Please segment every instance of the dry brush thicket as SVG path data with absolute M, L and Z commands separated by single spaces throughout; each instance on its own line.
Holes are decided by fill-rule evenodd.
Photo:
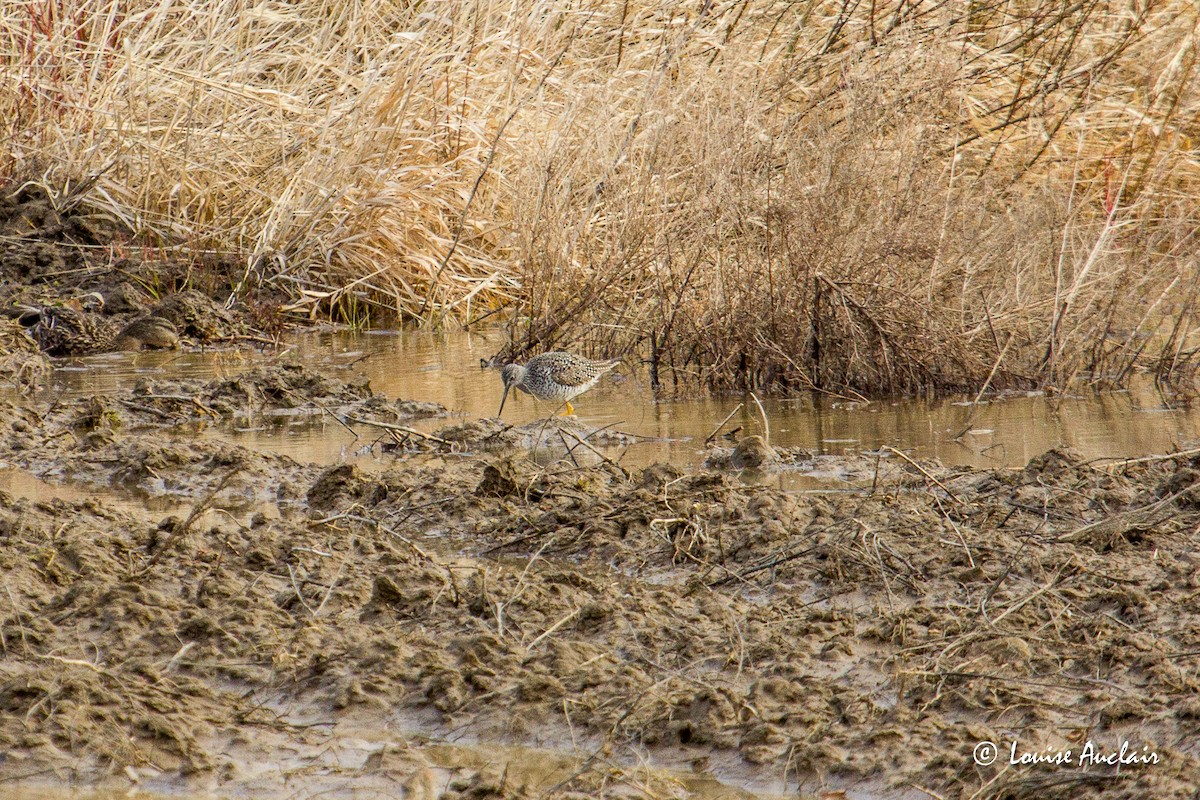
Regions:
M 1191 0 L 695 0 L 657 4 L 627 0 L 560 3 L 275 1 L 11 0 L 0 9 L 0 179 L 37 180 L 128 224 L 160 247 L 236 254 L 246 268 L 234 291 L 265 283 L 288 290 L 298 310 L 367 320 L 380 307 L 431 324 L 509 315 L 513 354 L 561 346 L 641 359 L 663 388 L 809 388 L 877 392 L 1060 384 L 1077 377 L 1121 384 L 1138 367 L 1186 377 L 1195 354 L 1196 226 L 1200 211 L 1196 70 L 1200 16 Z

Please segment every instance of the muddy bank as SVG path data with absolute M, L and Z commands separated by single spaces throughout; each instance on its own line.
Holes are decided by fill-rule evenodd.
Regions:
M 533 434 L 487 421 L 454 421 L 396 447 L 391 465 L 376 473 L 351 465 L 321 467 L 193 436 L 197 425 L 223 425 L 245 413 L 354 417 L 397 428 L 444 409 L 374 396 L 368 387 L 281 364 L 206 383 L 150 381 L 112 396 L 0 406 L 0 459 L 45 478 L 103 490 L 109 499 L 34 501 L 0 493 L 0 649 L 0 779 L 44 781 L 48 768 L 75 781 L 281 795 L 293 788 L 404 787 L 414 796 L 564 796 L 573 792 L 666 797 L 685 791 L 682 774 L 640 770 L 640 758 L 682 767 L 696 781 L 715 773 L 760 789 L 867 792 L 867 796 L 1020 797 L 1190 797 L 1200 778 L 1193 733 L 1200 719 L 1200 612 L 1195 607 L 1200 460 L 1182 456 L 1102 466 L 1056 450 L 1018 470 L 974 471 L 891 457 L 846 465 L 861 480 L 804 495 L 746 483 L 738 470 L 798 468 L 805 455 L 748 444 L 713 450 L 709 469 L 683 471 L 665 463 L 637 471 L 563 447 L 534 461 L 522 447 Z M 982 741 L 1033 752 L 1130 747 L 1159 763 L 1115 766 L 977 764 L 972 753 Z M 534 744 L 564 753 L 561 771 L 539 774 L 487 749 L 501 744 Z M 475 758 L 438 759 L 435 742 L 467 736 Z M 171 498 L 174 508 L 155 511 L 145 498 Z M 263 770 L 283 753 L 287 769 Z
M 77 356 L 106 352 L 268 342 L 288 325 L 280 309 L 286 297 L 245 281 L 244 269 L 232 255 L 204 254 L 138 241 L 122 221 L 88 211 L 79 201 L 83 193 L 53 192 L 33 182 L 0 187 L 0 356 L 0 378 L 25 390 L 33 388 L 49 367 L 48 357 Z M 241 286 L 235 303 L 230 303 L 232 286 Z

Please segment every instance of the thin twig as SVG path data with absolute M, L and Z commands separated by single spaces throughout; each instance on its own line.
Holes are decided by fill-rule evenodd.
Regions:
M 954 492 L 912 459 L 902 452 L 890 446 L 885 445 L 880 450 L 887 450 L 899 456 L 915 468 L 931 482 L 935 484 L 945 492 L 951 500 L 957 504 L 961 505 L 961 501 Z
M 217 496 L 234 476 L 241 472 L 243 465 L 237 465 L 232 468 L 218 483 L 205 498 L 195 504 L 186 519 L 176 524 L 165 542 L 161 545 L 148 562 L 140 571 L 133 573 L 130 577 L 139 577 L 145 574 L 156 565 L 171 547 L 175 541 L 187 532 L 195 521 L 204 511 L 208 509 Z
M 744 403 L 739 403 L 713 430 L 704 441 L 705 446 L 708 446 L 714 439 L 727 422 L 739 411 L 743 408 Z
M 559 428 L 560 434 L 564 432 L 570 435 L 574 438 L 582 445 L 588 449 L 605 462 L 619 470 L 626 479 L 630 478 L 630 473 L 623 467 L 615 461 L 602 453 L 572 430 Z
M 411 435 L 449 447 L 453 444 L 447 440 L 432 434 L 427 434 L 406 426 L 363 418 L 355 416 L 347 416 L 347 421 L 352 423 L 361 424 L 379 428 L 384 430 L 403 433 Z
M 958 441 L 971 429 L 980 399 L 987 390 L 1011 344 L 1014 338 L 1011 332 L 993 365 L 989 374 L 979 390 L 971 404 L 967 419 L 962 430 L 954 436 L 953 440 Z
M 764 443 L 770 446 L 770 429 L 768 419 L 763 406 L 756 394 L 752 391 L 750 395 L 757 406 L 761 417 L 764 429 Z

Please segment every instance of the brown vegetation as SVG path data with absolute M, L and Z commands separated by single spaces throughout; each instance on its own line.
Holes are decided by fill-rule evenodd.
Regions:
M 1197 179 L 1197 8 L 1185 0 L 1002 1 L 700 0 L 662 5 L 596 0 L 570 5 L 272 3 L 70 0 L 5 4 L 0 14 L 0 178 L 35 178 L 51 188 L 86 178 L 84 201 L 161 245 L 239 253 L 246 267 L 233 292 L 261 283 L 288 290 L 295 309 L 367 323 L 381 307 L 433 324 L 512 312 L 513 354 L 561 346 L 644 358 L 657 385 L 881 391 L 1047 385 L 1082 377 L 1117 385 L 1143 365 L 1165 376 L 1185 374 L 1195 354 Z

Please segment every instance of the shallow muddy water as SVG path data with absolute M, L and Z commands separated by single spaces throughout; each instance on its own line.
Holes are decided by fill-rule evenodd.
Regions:
M 137 354 L 62 361 L 37 398 L 5 397 L 0 478 L 0 649 L 0 779 L 199 797 L 590 797 L 619 782 L 623 797 L 844 796 L 858 800 L 908 800 L 915 785 L 955 798 L 1002 779 L 1020 787 L 1026 773 L 978 771 L 973 748 L 1010 736 L 1055 746 L 1086 729 L 1160 748 L 1171 768 L 1129 775 L 1147 790 L 1094 796 L 1190 797 L 1197 782 L 1193 731 L 1200 685 L 1195 669 L 1195 539 L 1200 520 L 1200 450 L 1119 465 L 1084 463 L 1192 446 L 1198 419 L 1143 390 L 1083 398 L 1019 397 L 972 407 L 952 401 L 855 404 L 803 397 L 766 402 L 772 442 L 790 448 L 768 486 L 694 465 L 735 461 L 704 443 L 717 424 L 757 434 L 759 409 L 734 399 L 654 402 L 631 364 L 578 401 L 579 422 L 550 426 L 534 420 L 555 410 L 519 395 L 505 411 L 506 429 L 490 420 L 500 395 L 499 375 L 478 366 L 500 346 L 496 337 L 309 333 L 280 351 Z M 630 470 L 524 457 L 531 431 L 582 436 L 605 426 L 630 433 L 606 451 Z M 394 454 L 372 446 L 387 425 L 439 432 L 437 446 L 410 438 Z M 926 460 L 906 464 L 862 454 L 887 446 Z M 927 458 L 949 462 L 1025 468 L 959 470 Z M 372 420 L 352 431 L 335 414 Z
M 1126 458 L 1184 448 L 1200 440 L 1200 409 L 1170 408 L 1147 381 L 1128 391 L 1050 398 L 1039 394 L 986 401 L 972 409 L 970 398 L 916 399 L 859 403 L 809 395 L 763 400 L 772 444 L 809 449 L 814 455 L 835 455 L 894 447 L 916 458 L 937 458 L 948 464 L 987 467 L 1018 466 L 1053 447 L 1069 446 L 1088 458 Z M 480 368 L 480 359 L 490 357 L 502 345 L 502 333 L 464 334 L 326 332 L 298 336 L 280 351 L 111 354 L 63 362 L 53 376 L 51 392 L 68 395 L 108 393 L 141 377 L 209 379 L 234 375 L 257 364 L 297 357 L 306 365 L 348 380 L 359 374 L 368 378 L 373 389 L 390 397 L 435 402 L 466 418 L 495 416 L 502 392 L 498 372 Z M 575 403 L 580 420 L 590 426 L 607 427 L 646 438 L 605 451 L 629 467 L 665 460 L 681 465 L 700 463 L 705 455 L 704 440 L 733 411 L 722 432 L 762 433 L 761 415 L 751 398 L 708 398 L 655 401 L 639 364 L 625 364 Z M 360 429 L 357 436 L 328 415 L 266 418 L 245 417 L 220 434 L 249 447 L 287 454 L 299 460 L 327 463 L 369 455 L 378 432 Z M 557 409 L 514 391 L 505 409 L 504 421 L 519 425 L 551 414 Z M 413 425 L 428 431 L 448 424 L 444 418 Z

